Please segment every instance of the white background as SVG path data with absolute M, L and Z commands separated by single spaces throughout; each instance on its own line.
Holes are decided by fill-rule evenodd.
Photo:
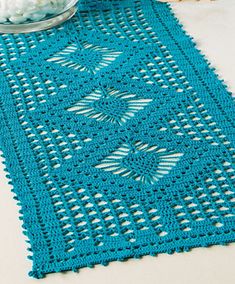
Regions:
M 92 284 L 186 284 L 235 284 L 235 270 L 234 266 L 235 252 L 235 243 L 225 247 L 221 246 L 216 246 L 211 248 L 195 249 L 188 253 L 183 253 L 171 255 L 162 254 L 157 257 L 145 257 L 141 260 L 131 260 L 123 263 L 117 262 L 111 263 L 107 268 L 99 265 L 94 269 L 82 269 L 78 274 L 73 272 L 52 274 L 41 280 L 30 279 L 27 274 L 31 267 L 31 262 L 25 257 L 27 256 L 25 239 L 21 229 L 21 223 L 18 218 L 18 208 L 5 178 L 2 166 L 0 162 L 0 222 L 1 226 L 0 235 L 0 284 L 32 284 L 36 283 L 55 284 L 67 283 Z M 231 90 L 235 93 L 235 1 L 231 0 L 219 0 L 209 3 L 178 3 L 173 5 L 175 11 L 189 33 L 193 35 L 198 45 L 217 69 L 219 73 L 225 80 Z

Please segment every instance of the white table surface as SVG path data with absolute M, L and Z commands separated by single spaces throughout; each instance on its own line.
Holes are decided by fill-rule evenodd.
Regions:
M 171 255 L 163 254 L 156 257 L 145 257 L 141 260 L 130 260 L 124 263 L 114 262 L 107 267 L 99 265 L 92 269 L 83 269 L 78 273 L 60 273 L 52 274 L 41 280 L 36 280 L 28 277 L 27 274 L 31 267 L 31 263 L 26 257 L 27 255 L 25 239 L 21 229 L 21 223 L 18 218 L 18 208 L 6 180 L 0 160 L 0 222 L 1 226 L 0 235 L 0 284 L 32 284 L 36 283 L 55 284 L 67 283 L 72 284 L 76 283 L 83 284 L 179 284 L 235 284 L 235 270 L 234 266 L 235 252 L 235 243 L 228 246 L 215 246 L 211 248 L 194 249 L 190 252 Z M 178 3 L 173 5 L 175 11 L 189 33 L 193 35 L 198 45 L 217 69 L 219 74 L 224 78 L 231 91 L 235 92 L 235 0 L 218 0 L 210 3 Z

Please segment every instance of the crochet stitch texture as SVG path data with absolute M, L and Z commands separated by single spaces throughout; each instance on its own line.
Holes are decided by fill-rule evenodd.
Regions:
M 59 28 L 25 35 L 10 35 L 4 34 L 0 36 L 0 143 L 16 197 L 19 203 L 24 232 L 29 240 L 33 268 L 30 275 L 39 278 L 50 272 L 56 272 L 101 264 L 106 265 L 111 261 L 156 254 L 186 251 L 190 248 L 229 243 L 235 240 L 234 137 L 234 104 L 230 94 L 178 22 L 167 5 L 153 0 L 89 0 L 80 2 L 79 12 L 74 18 Z

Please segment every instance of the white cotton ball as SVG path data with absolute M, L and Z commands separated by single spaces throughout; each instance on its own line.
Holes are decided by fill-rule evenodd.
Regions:
M 41 19 L 45 18 L 46 14 L 36 13 L 32 14 L 31 13 L 30 18 L 31 20 L 38 21 L 43 20 Z
M 28 19 L 26 18 L 21 15 L 19 16 L 13 16 L 9 18 L 10 21 L 15 24 L 19 24 L 24 22 Z
M 7 18 L 4 18 L 0 17 L 0 23 L 5 23 L 7 20 Z

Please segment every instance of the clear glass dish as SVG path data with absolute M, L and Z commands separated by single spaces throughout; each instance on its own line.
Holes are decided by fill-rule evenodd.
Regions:
M 50 12 L 46 13 L 45 14 L 39 21 L 38 19 L 26 18 L 25 21 L 20 22 L 22 23 L 15 23 L 11 21 L 8 19 L 4 22 L 0 24 L 0 33 L 25 33 L 38 31 L 42 30 L 49 29 L 62 23 L 69 19 L 76 13 L 77 9 L 77 5 L 76 5 L 79 0 L 63 0 L 63 4 L 61 4 L 61 7 L 54 12 Z M 40 14 L 40 9 L 38 11 Z M 47 1 L 50 2 L 50 0 Z M 25 0 L 20 0 L 23 1 Z

